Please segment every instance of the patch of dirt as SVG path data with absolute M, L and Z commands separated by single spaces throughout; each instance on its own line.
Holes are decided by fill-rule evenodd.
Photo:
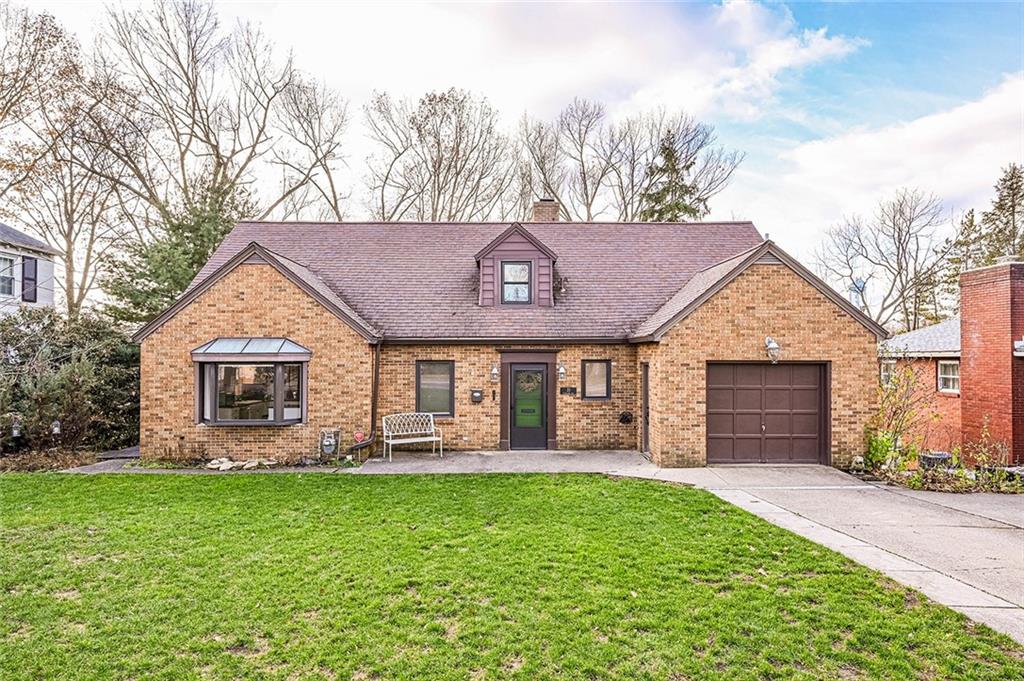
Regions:
M 77 600 L 80 598 L 80 592 L 76 589 L 68 589 L 59 591 L 53 593 L 53 596 L 59 600 L 66 600 L 64 601 Z
M 517 655 L 508 659 L 503 665 L 503 670 L 509 672 L 513 672 L 522 668 L 525 662 L 521 656 Z
M 57 450 L 46 450 L 44 451 L 29 451 L 0 456 L 0 472 L 31 472 L 59 470 L 91 464 L 97 462 L 96 453 L 92 452 Z
M 837 678 L 844 679 L 858 679 L 864 677 L 861 671 L 855 668 L 845 665 L 837 669 Z
M 256 636 L 252 643 L 234 645 L 227 648 L 228 652 L 234 655 L 250 658 L 264 655 L 269 649 L 269 644 L 265 637 L 261 636 Z
M 918 607 L 921 601 L 916 592 L 909 589 L 904 592 L 903 600 L 905 609 L 912 609 Z
M 28 637 L 32 631 L 32 627 L 27 623 L 21 622 L 18 627 L 7 634 L 6 638 L 9 640 L 19 639 Z

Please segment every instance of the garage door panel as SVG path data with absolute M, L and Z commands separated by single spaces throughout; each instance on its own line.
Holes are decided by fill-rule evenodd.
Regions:
M 790 365 L 765 365 L 765 386 L 784 386 L 788 388 L 792 382 L 792 372 Z
M 707 422 L 708 435 L 726 435 L 732 437 L 735 430 L 734 419 L 734 414 L 731 413 L 727 414 L 709 414 Z
M 764 430 L 765 436 L 784 436 L 789 437 L 792 432 L 791 414 L 787 412 L 785 413 L 767 413 L 763 415 Z
M 737 388 L 735 391 L 735 409 L 740 410 L 756 410 L 760 411 L 763 407 L 763 393 L 761 389 Z
M 816 436 L 815 438 L 794 438 L 792 441 L 792 458 L 794 462 L 807 463 L 817 463 L 819 460 L 819 441 Z
M 819 414 L 793 414 L 792 419 L 792 435 L 816 436 L 819 434 L 820 420 Z
M 708 455 L 709 459 L 713 458 L 717 461 L 732 461 L 734 458 L 734 450 L 733 446 L 734 440 L 732 437 L 720 438 L 711 436 L 708 440 Z
M 777 409 L 784 410 L 792 409 L 791 390 L 787 388 L 765 388 L 764 395 L 765 408 L 769 410 Z
M 709 388 L 708 393 L 708 410 L 717 410 L 719 409 L 730 410 L 735 409 L 734 400 L 734 390 L 730 387 L 726 388 Z
M 822 423 L 825 372 L 819 364 L 721 363 L 708 365 L 707 382 L 707 447 L 709 463 L 738 463 L 742 462 L 793 463 L 818 462 L 828 434 Z
M 738 435 L 755 435 L 760 437 L 762 433 L 761 424 L 762 424 L 761 413 L 736 413 L 734 423 L 734 432 Z
M 735 384 L 734 373 L 734 367 L 731 365 L 718 364 L 708 365 L 707 376 L 707 381 L 709 386 L 718 386 L 723 385 L 731 387 Z
M 792 409 L 800 411 L 812 411 L 817 412 L 820 407 L 820 393 L 818 389 L 814 388 L 808 388 L 796 389 L 792 390 Z
M 776 438 L 768 437 L 765 439 L 764 452 L 764 458 L 766 462 L 787 462 L 791 457 L 791 439 L 788 437 Z
M 762 445 L 761 438 L 751 438 L 739 437 L 735 439 L 734 450 L 734 460 L 745 462 L 757 462 L 761 459 Z
M 820 382 L 820 365 L 792 365 L 792 384 L 795 386 L 810 386 L 817 387 Z
M 734 380 L 736 386 L 754 386 L 760 388 L 763 384 L 763 366 L 754 364 L 743 364 L 739 365 L 735 365 L 735 376 Z

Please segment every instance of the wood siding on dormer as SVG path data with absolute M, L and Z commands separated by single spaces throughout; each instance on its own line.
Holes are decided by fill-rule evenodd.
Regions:
M 485 256 L 480 259 L 480 272 L 479 305 L 484 306 L 501 305 L 501 275 L 500 262 L 505 261 L 529 261 L 533 263 L 532 271 L 532 285 L 533 304 L 545 307 L 553 306 L 553 265 L 550 257 L 541 251 L 523 236 L 517 233 L 512 233 Z

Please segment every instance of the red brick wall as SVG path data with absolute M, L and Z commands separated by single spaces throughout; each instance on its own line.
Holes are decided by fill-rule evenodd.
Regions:
M 917 421 L 906 437 L 920 449 L 947 452 L 959 447 L 961 439 L 961 397 L 957 394 L 939 392 L 937 388 L 937 365 L 939 360 L 934 358 L 920 358 L 922 359 L 898 360 L 896 367 L 897 372 L 907 366 L 914 372 L 917 393 L 922 401 Z
M 1013 340 L 1024 336 L 1024 263 L 1016 263 L 993 266 L 961 274 L 961 409 L 962 437 L 965 443 L 979 439 L 983 426 L 987 423 L 990 437 L 1008 444 L 1014 461 L 1024 461 L 1024 359 L 1013 357 Z

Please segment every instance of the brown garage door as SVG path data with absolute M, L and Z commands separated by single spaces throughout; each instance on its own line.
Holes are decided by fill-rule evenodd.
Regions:
M 824 364 L 711 363 L 707 368 L 707 454 L 709 463 L 825 463 L 823 456 L 827 438 L 823 422 L 826 381 Z

